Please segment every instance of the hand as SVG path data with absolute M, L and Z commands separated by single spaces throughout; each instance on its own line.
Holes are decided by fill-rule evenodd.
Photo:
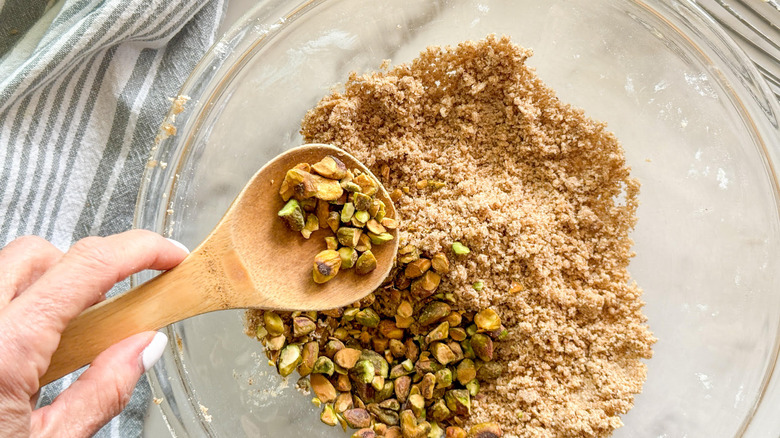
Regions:
M 107 237 L 89 237 L 78 242 L 65 254 L 40 237 L 21 237 L 0 250 L 0 420 L 0 437 L 30 436 L 86 437 L 92 435 L 125 407 L 139 378 L 160 356 L 166 341 L 164 335 L 147 332 L 132 336 L 104 351 L 77 380 L 48 406 L 33 411 L 39 388 L 39 379 L 45 372 L 58 345 L 61 334 L 71 319 L 90 306 L 104 299 L 105 293 L 116 283 L 133 273 L 146 269 L 166 270 L 174 267 L 186 257 L 186 251 L 167 239 L 148 231 L 135 230 Z

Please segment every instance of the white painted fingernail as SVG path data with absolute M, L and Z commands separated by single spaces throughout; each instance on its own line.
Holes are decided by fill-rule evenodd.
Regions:
M 142 353 L 142 362 L 145 372 L 149 370 L 161 357 L 167 344 L 168 338 L 163 332 L 157 332 L 152 340 Z
M 189 254 L 191 252 L 185 245 L 178 241 L 170 238 L 165 238 L 169 241 L 176 246 L 185 251 Z

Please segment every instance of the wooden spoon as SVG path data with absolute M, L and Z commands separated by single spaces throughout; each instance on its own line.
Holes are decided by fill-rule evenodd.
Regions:
M 325 248 L 324 237 L 332 234 L 327 225 L 306 240 L 299 233 L 291 231 L 276 214 L 285 205 L 277 191 L 288 169 L 301 162 L 312 164 L 329 155 L 339 158 L 348 168 L 371 172 L 356 159 L 342 150 L 329 145 L 313 144 L 294 148 L 276 157 L 257 172 L 239 194 L 213 231 L 180 265 L 125 293 L 90 307 L 71 322 L 65 330 L 47 371 L 40 380 L 42 386 L 89 363 L 101 352 L 116 342 L 143 331 L 155 330 L 196 315 L 223 309 L 250 308 L 285 310 L 321 310 L 344 306 L 361 299 L 378 287 L 390 272 L 398 246 L 397 231 L 391 230 L 393 241 L 372 248 L 378 267 L 368 275 L 357 275 L 353 269 L 343 270 L 332 280 L 324 284 L 315 284 L 312 279 L 313 257 Z M 381 185 L 377 197 L 385 203 L 387 217 L 396 217 L 393 204 L 386 190 Z

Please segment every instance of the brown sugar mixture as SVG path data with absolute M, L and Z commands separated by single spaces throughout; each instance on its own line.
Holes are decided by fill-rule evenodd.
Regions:
M 651 358 L 654 340 L 642 311 L 641 290 L 626 271 L 632 254 L 629 233 L 635 223 L 639 182 L 631 178 L 619 140 L 600 123 L 585 116 L 583 111 L 562 103 L 525 62 L 533 53 L 511 43 L 508 38 L 489 37 L 483 41 L 462 43 L 455 47 L 429 47 L 416 60 L 380 72 L 350 76 L 343 90 L 325 97 L 305 117 L 301 131 L 307 142 L 330 143 L 346 149 L 373 170 L 390 192 L 396 190 L 400 245 L 413 244 L 428 255 L 446 251 L 453 263 L 450 272 L 442 277 L 440 289 L 454 294 L 457 308 L 465 311 L 495 308 L 509 335 L 496 344 L 496 358 L 505 365 L 505 374 L 483 387 L 472 405 L 471 423 L 498 421 L 507 437 L 606 437 L 622 424 L 619 415 L 629 411 L 646 378 L 646 367 L 641 360 Z M 471 250 L 467 255 L 454 255 L 450 247 L 458 240 Z

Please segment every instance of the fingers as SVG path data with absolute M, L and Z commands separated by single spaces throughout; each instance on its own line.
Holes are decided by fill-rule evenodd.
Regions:
M 36 236 L 25 236 L 16 239 L 4 247 L 0 252 L 0 310 L 41 276 L 45 272 L 61 259 L 63 253 L 53 245 L 44 239 Z
M 149 231 L 135 230 L 103 238 L 94 237 L 81 240 L 22 294 L 0 310 L 0 339 L 6 338 L 5 347 L 11 357 L 18 359 L 8 361 L 6 372 L 16 375 L 29 395 L 38 390 L 38 380 L 48 368 L 50 360 L 60 341 L 60 335 L 70 320 L 94 303 L 98 302 L 113 285 L 131 274 L 148 268 L 162 270 L 172 268 L 186 257 L 187 252 L 169 240 Z M 0 365 L 5 359 L 0 357 Z
M 100 301 L 106 292 L 118 282 L 132 274 L 147 269 L 165 270 L 174 267 L 186 257 L 187 253 L 175 244 L 155 233 L 144 230 L 133 230 L 107 237 L 91 237 L 78 241 L 69 251 L 20 297 L 9 304 L 9 310 L 14 305 L 20 316 L 19 321 L 32 321 L 36 330 L 51 329 L 59 333 L 63 330 L 69 321 L 88 307 Z M 55 344 L 50 350 L 54 351 Z
M 111 347 L 99 355 L 88 369 L 66 390 L 56 398 L 52 404 L 34 411 L 31 420 L 31 436 L 58 436 L 62 431 L 67 431 L 69 436 L 90 436 L 125 408 L 140 376 L 160 358 L 167 343 L 167 338 L 163 333 L 145 332 L 131 337 Z

